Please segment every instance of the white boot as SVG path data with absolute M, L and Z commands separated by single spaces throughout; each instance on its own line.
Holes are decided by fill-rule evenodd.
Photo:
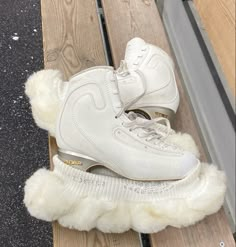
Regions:
M 132 113 L 127 115 L 125 111 L 129 105 L 123 106 L 121 103 L 115 73 L 112 67 L 104 66 L 87 69 L 71 78 L 57 121 L 56 138 L 59 149 L 61 153 L 71 154 L 101 164 L 106 167 L 124 177 L 136 180 L 159 180 L 182 179 L 200 163 L 193 154 L 184 151 L 180 148 L 174 145 L 168 144 L 152 127 L 157 120 L 144 121 L 140 118 L 136 118 Z M 82 162 L 81 169 L 87 170 L 95 164 L 91 163 Z M 133 99 L 134 104 L 136 99 Z
M 121 61 L 121 65 L 117 72 L 118 83 L 122 101 L 126 104 L 139 96 L 140 98 L 137 102 L 130 107 L 130 110 L 134 110 L 138 113 L 143 114 L 144 116 L 148 115 L 152 117 L 157 117 L 160 113 L 169 117 L 176 112 L 179 105 L 179 94 L 176 83 L 174 71 L 174 65 L 172 60 L 167 53 L 158 47 L 147 43 L 143 40 L 139 38 L 134 38 L 127 43 L 125 55 L 125 59 Z
M 125 104 L 130 103 L 137 95 L 140 99 L 135 104 L 131 104 L 129 109 L 135 112 L 140 116 L 148 118 L 155 118 L 161 114 L 170 119 L 172 115 L 177 110 L 179 102 L 179 96 L 174 75 L 174 66 L 172 60 L 164 51 L 157 47 L 146 43 L 141 38 L 134 38 L 128 42 L 126 50 L 125 59 L 121 64 L 123 65 L 116 72 L 119 88 L 121 94 L 121 98 Z M 29 96 L 32 107 L 32 112 L 35 120 L 38 126 L 49 131 L 52 136 L 55 136 L 56 118 L 68 86 L 68 82 L 63 82 L 61 72 L 54 70 L 43 70 L 32 75 L 26 82 L 26 94 Z M 176 133 L 173 129 L 166 138 L 167 142 L 172 143 L 192 153 L 199 158 L 199 151 L 192 137 L 188 134 Z M 164 125 L 158 124 L 158 131 L 166 132 L 167 130 Z M 139 79 L 144 76 L 144 80 Z
M 69 85 L 70 85 L 70 81 L 68 82 L 63 81 L 62 73 L 57 70 L 42 70 L 33 74 L 32 74 L 26 82 L 25 87 L 25 91 L 30 100 L 32 111 L 33 116 L 36 123 L 39 127 L 48 131 L 51 135 L 55 137 L 56 129 L 56 120 L 58 117 L 60 109 Z M 174 144 L 189 152 L 193 153 L 197 157 L 199 157 L 199 152 L 197 147 L 193 139 L 189 134 L 183 133 L 176 133 L 173 129 L 165 139 L 166 141 Z M 157 124 L 158 130 L 160 133 L 162 132 L 166 133 L 168 129 L 162 124 Z

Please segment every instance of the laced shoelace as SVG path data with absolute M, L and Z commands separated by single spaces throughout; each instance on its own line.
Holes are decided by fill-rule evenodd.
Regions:
M 120 62 L 120 66 L 119 67 L 116 71 L 116 73 L 122 76 L 125 76 L 129 74 L 129 72 L 127 64 L 125 60 L 121 60 Z
M 123 124 L 124 127 L 128 127 L 130 131 L 133 131 L 140 128 L 144 131 L 143 132 L 138 134 L 139 137 L 144 138 L 145 138 L 146 141 L 158 140 L 162 140 L 168 137 L 172 130 L 171 127 L 169 120 L 165 118 L 161 117 L 150 120 L 145 121 L 144 119 L 141 119 L 142 120 L 140 123 L 140 119 L 137 115 L 137 114 L 133 112 L 129 112 L 127 115 L 127 116 L 130 120 L 130 122 L 124 123 Z M 165 133 L 160 133 L 156 130 L 155 125 L 159 123 L 164 123 L 166 127 L 166 129 Z
M 130 132 L 138 128 L 141 128 L 145 131 L 141 134 L 140 132 L 139 137 L 147 138 L 146 139 L 146 141 L 157 140 L 155 139 L 162 140 L 166 138 L 167 138 L 172 131 L 170 123 L 168 119 L 161 117 L 146 121 L 141 121 L 143 122 L 138 121 L 139 118 L 136 113 L 135 113 L 131 111 L 127 115 L 127 116 L 131 121 L 127 123 L 123 123 L 124 126 L 130 128 Z M 134 99 L 124 104 L 123 102 L 123 105 L 120 111 L 117 113 L 116 118 L 120 117 L 121 115 L 127 111 L 130 107 L 131 106 L 141 99 L 146 93 L 147 88 L 145 79 L 142 74 L 137 70 L 135 71 L 141 76 L 141 80 L 143 84 L 143 89 L 144 87 L 143 93 L 138 96 Z M 118 84 L 117 75 L 124 77 L 128 75 L 129 75 L 129 70 L 126 61 L 122 60 L 121 59 L 120 66 L 116 71 L 114 71 L 116 87 L 118 88 Z M 159 132 L 158 129 L 161 130 L 162 133 Z

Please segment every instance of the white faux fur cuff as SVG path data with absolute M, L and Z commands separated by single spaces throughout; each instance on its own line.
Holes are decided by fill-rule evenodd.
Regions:
M 50 70 L 42 70 L 35 73 L 30 76 L 25 84 L 25 94 L 29 97 L 33 116 L 36 123 L 39 127 L 48 131 L 53 136 L 55 136 L 55 131 L 56 121 L 62 100 L 67 87 L 68 83 L 63 81 L 63 76 L 60 71 L 56 70 L 48 69 Z
M 89 230 L 93 228 L 97 228 L 104 232 L 114 232 L 118 233 L 126 231 L 131 228 L 139 232 L 148 233 L 157 232 L 169 225 L 177 227 L 187 226 L 193 224 L 202 219 L 207 215 L 217 212 L 223 204 L 226 187 L 225 182 L 225 175 L 214 166 L 203 163 L 185 179 L 177 181 L 157 182 L 146 182 L 132 181 L 127 179 L 104 176 L 84 172 L 64 164 L 57 156 L 54 156 L 54 171 L 49 171 L 45 169 L 41 169 L 34 173 L 34 175 L 26 181 L 24 202 L 31 215 L 37 218 L 49 221 L 58 220 L 60 224 L 66 227 L 73 228 L 80 230 Z

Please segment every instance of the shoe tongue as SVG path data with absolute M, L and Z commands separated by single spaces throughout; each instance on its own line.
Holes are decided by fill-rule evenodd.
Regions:
M 144 40 L 140 38 L 132 38 L 127 44 L 125 54 L 125 60 L 127 64 L 129 70 L 134 68 L 133 62 L 134 63 L 137 58 L 137 56 L 141 50 L 144 45 L 146 44 Z

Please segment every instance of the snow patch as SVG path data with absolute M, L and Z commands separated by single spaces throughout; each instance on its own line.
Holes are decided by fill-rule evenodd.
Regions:
M 12 36 L 12 39 L 15 41 L 19 40 L 19 36 Z

